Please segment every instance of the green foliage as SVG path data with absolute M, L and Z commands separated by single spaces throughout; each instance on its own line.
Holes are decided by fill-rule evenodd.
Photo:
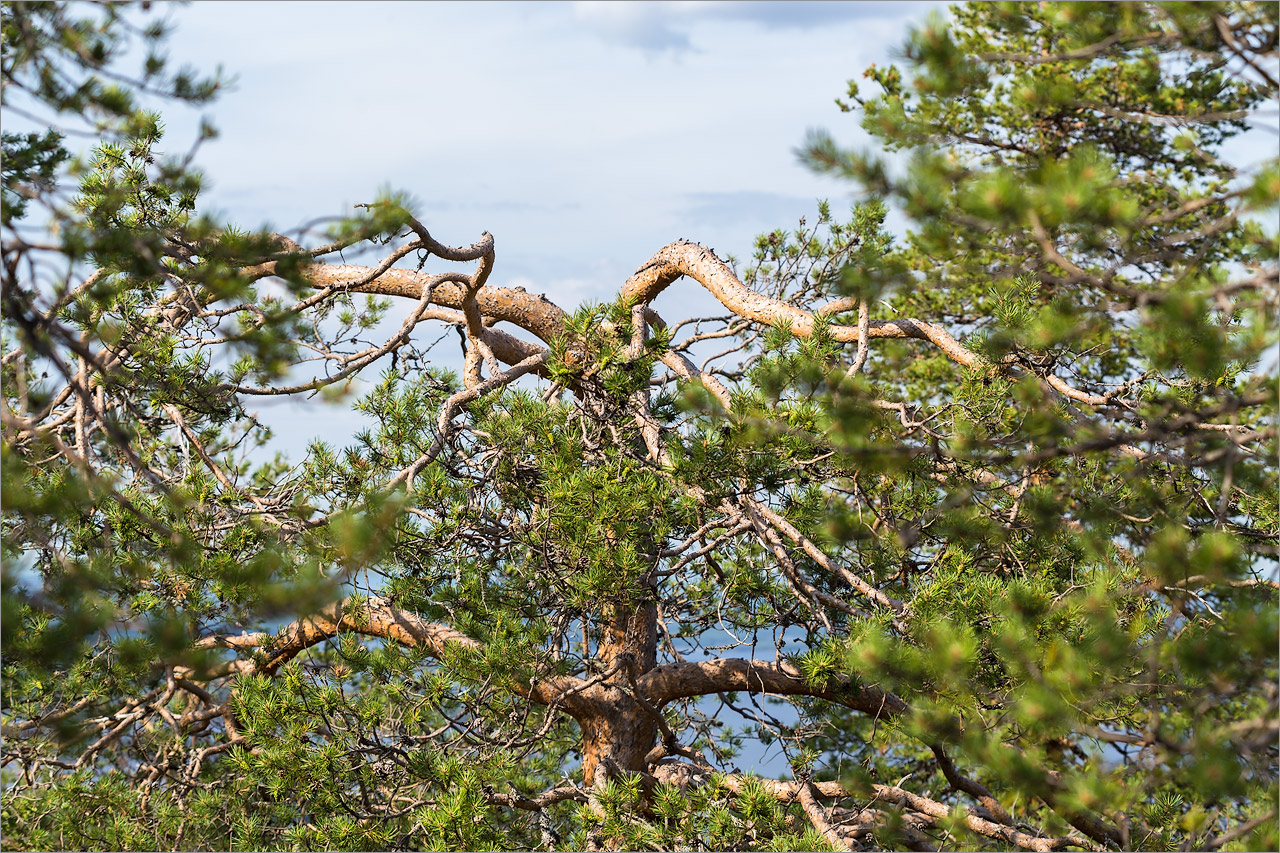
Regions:
M 101 124 L 102 142 L 84 162 L 71 160 L 59 132 L 4 136 L 3 696 L 5 844 L 24 849 L 788 849 L 1013 848 L 1015 830 L 1061 846 L 1132 850 L 1275 845 L 1277 596 L 1275 253 L 1276 162 L 1238 171 L 1221 151 L 1274 90 L 1276 7 L 1251 3 L 987 4 L 960 7 L 910 35 L 902 66 L 867 70 L 880 95 L 845 97 L 879 150 L 853 153 L 817 134 L 804 158 L 874 195 L 842 217 L 821 201 L 815 223 L 762 235 L 740 279 L 779 320 L 703 319 L 669 327 L 628 299 L 578 308 L 546 339 L 539 379 L 507 383 L 475 339 L 471 277 L 441 276 L 434 308 L 482 357 L 487 393 L 437 366 L 423 335 L 376 338 L 402 288 L 365 286 L 427 240 L 407 198 L 387 190 L 308 249 L 281 235 L 243 232 L 199 213 L 201 178 L 184 158 L 165 157 L 160 116 L 134 108 L 138 90 L 199 102 L 218 88 L 149 58 L 135 79 L 113 66 L 135 13 L 111 3 L 82 20 L 65 4 L 5 4 L 5 105 L 21 91 L 49 114 Z M 375 361 L 381 372 L 349 403 L 371 423 L 342 448 L 315 443 L 297 464 L 264 455 L 253 399 L 318 394 L 341 401 Z M 738 772 L 748 740 L 777 751 L 793 770 L 787 784 Z M 375 268 L 324 279 L 323 255 L 379 251 Z M 38 210 L 54 224 L 50 246 L 9 239 Z M 483 257 L 432 242 L 398 281 L 438 258 Z M 884 230 L 891 204 L 911 222 L 900 240 Z M 28 272 L 54 258 L 66 278 L 50 281 Z M 710 393 L 711 380 L 729 385 L 729 406 Z
M 894 259 L 911 272 L 886 289 L 884 317 L 946 318 L 995 369 L 926 371 L 918 351 L 884 345 L 867 365 L 880 396 L 914 401 L 932 439 L 934 460 L 868 488 L 879 520 L 898 530 L 904 573 L 921 573 L 896 594 L 908 601 L 915 629 L 909 639 L 881 631 L 851 632 L 844 652 L 850 672 L 878 672 L 918 709 L 904 728 L 919 737 L 944 730 L 993 790 L 1019 791 L 1051 769 L 1070 782 L 1069 798 L 1045 790 L 1039 800 L 1061 811 L 1083 806 L 1129 817 L 1132 844 L 1177 846 L 1276 798 L 1273 745 L 1241 745 L 1232 726 L 1275 715 L 1266 697 L 1275 676 L 1275 529 L 1271 508 L 1253 517 L 1254 487 L 1275 494 L 1275 368 L 1263 373 L 1274 338 L 1274 237 L 1233 203 L 1274 210 L 1274 160 L 1250 176 L 1213 153 L 1245 128 L 1248 110 L 1275 95 L 1274 84 L 1226 68 L 1223 39 L 1263 45 L 1276 28 L 1275 8 L 1265 4 L 994 4 L 965 5 L 913 34 L 906 52 L 907 69 L 869 69 L 882 94 L 864 97 L 852 82 L 843 107 L 857 111 L 881 149 L 910 155 L 900 174 L 880 153 L 841 151 L 826 135 L 813 135 L 803 155 L 810 164 L 896 199 L 914 223 Z M 871 726 L 851 718 L 829 747 L 893 778 L 899 767 L 858 745 Z M 1226 413 L 1266 437 L 1243 467 L 1221 438 L 1231 428 L 1190 426 Z M 1096 389 L 1087 401 L 1059 395 L 1034 377 L 1054 375 L 1071 387 Z

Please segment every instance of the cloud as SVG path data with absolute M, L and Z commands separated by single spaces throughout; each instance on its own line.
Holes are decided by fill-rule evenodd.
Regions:
M 795 225 L 794 219 L 800 215 L 816 216 L 817 201 L 810 197 L 759 191 L 690 192 L 683 196 L 687 206 L 683 213 L 685 218 L 694 222 L 713 222 L 719 225 L 736 225 L 745 223 L 762 228 L 791 227 Z
M 584 0 L 574 3 L 575 17 L 598 35 L 608 41 L 639 49 L 652 56 L 668 51 L 678 54 L 694 50 L 688 35 L 670 26 L 673 18 L 683 16 L 680 3 L 668 2 L 617 2 L 613 0 Z
M 698 2 L 686 4 L 697 8 L 699 17 L 710 19 L 747 21 L 771 28 L 809 29 L 830 24 L 850 21 L 900 17 L 918 11 L 910 7 L 926 8 L 936 4 L 925 2 L 831 2 L 827 0 L 766 0 L 762 2 Z
M 505 282 L 504 286 L 525 290 L 530 293 L 542 295 L 566 311 L 572 311 L 585 302 L 589 301 L 598 302 L 611 299 L 616 291 L 616 287 L 611 285 L 607 278 L 585 277 L 550 277 L 544 280 L 538 280 L 524 276 L 516 276 Z
M 466 210 L 488 212 L 500 212 L 534 214 L 561 213 L 565 211 L 577 210 L 582 207 L 581 202 L 571 201 L 552 203 L 533 203 L 515 200 L 482 198 L 477 200 L 467 199 L 456 201 L 441 199 L 432 199 L 422 206 L 435 212 L 454 212 Z
M 606 41 L 638 49 L 653 57 L 668 52 L 677 56 L 686 52 L 700 52 L 688 32 L 700 22 L 744 22 L 768 29 L 810 29 L 857 20 L 900 19 L 904 14 L 919 13 L 939 5 L 935 2 L 833 2 L 829 0 L 752 0 L 729 2 L 718 0 L 662 0 L 655 2 L 640 0 L 577 0 L 573 5 L 575 18 Z

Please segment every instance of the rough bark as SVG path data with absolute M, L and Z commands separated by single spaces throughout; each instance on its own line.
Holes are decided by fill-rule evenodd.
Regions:
M 629 686 L 655 668 L 657 647 L 657 612 L 652 600 L 624 600 L 607 605 L 608 618 L 595 658 L 602 670 L 614 673 L 604 684 L 589 691 L 589 707 L 577 717 L 583 736 L 583 767 L 585 784 L 593 785 L 602 767 L 608 774 L 616 771 L 641 772 L 645 770 L 645 757 L 657 741 L 658 722 L 651 710 L 645 707 L 643 694 L 634 693 Z
M 796 336 L 807 337 L 813 335 L 814 314 L 748 289 L 714 252 L 696 243 L 677 241 L 664 247 L 624 284 L 620 296 L 645 306 L 682 275 L 694 279 L 733 312 L 746 319 L 767 325 L 787 322 Z M 475 307 L 483 318 L 515 324 L 548 343 L 561 333 L 567 313 L 543 296 L 518 289 L 487 286 L 475 290 Z M 419 299 L 432 275 L 396 268 L 382 270 L 361 266 L 315 262 L 303 266 L 301 275 L 315 287 Z M 861 332 L 858 326 L 833 325 L 830 329 L 834 339 L 852 344 L 868 338 L 911 338 L 933 343 L 955 362 L 969 367 L 981 360 L 939 325 L 913 319 L 870 322 Z M 431 302 L 460 311 L 467 307 L 469 288 L 456 282 L 439 282 Z M 271 261 L 251 269 L 254 277 L 275 274 L 277 262 Z
M 826 699 L 875 716 L 896 716 L 905 712 L 909 706 L 895 694 L 870 685 L 855 684 L 846 677 L 833 678 L 823 685 L 811 685 L 791 663 L 727 658 L 706 661 L 671 663 L 658 667 L 640 679 L 640 689 L 655 704 L 663 704 L 678 699 L 729 691 L 813 696 Z
M 385 599 L 375 597 L 363 600 L 343 599 L 285 627 L 273 636 L 262 632 L 228 636 L 205 637 L 195 644 L 196 648 L 230 648 L 242 654 L 258 652 L 261 656 L 252 664 L 252 671 L 273 674 L 283 665 L 309 648 L 343 633 L 356 633 L 393 641 L 406 646 L 426 649 L 435 657 L 445 657 L 451 645 L 471 650 L 480 650 L 479 642 L 447 626 L 429 622 L 412 613 L 390 605 Z M 530 684 L 517 684 L 512 687 L 517 694 L 543 705 L 563 704 L 567 711 L 578 706 L 585 682 L 569 676 L 549 676 L 536 679 Z
M 1030 851 L 1051 851 L 1075 848 L 1094 850 L 1100 849 L 1097 845 L 1079 836 L 1052 837 L 1032 834 L 989 820 L 962 807 L 954 808 L 946 804 L 892 785 L 872 784 L 866 794 L 871 794 L 871 802 L 863 811 L 885 804 L 904 808 L 934 821 L 945 820 L 956 815 L 960 816 L 970 830 L 985 837 Z M 780 801 L 797 802 L 803 800 L 806 790 L 813 798 L 834 799 L 852 799 L 858 802 L 867 802 L 863 792 L 853 792 L 836 782 L 811 782 L 758 779 L 756 781 Z M 671 781 L 698 775 L 695 768 L 689 768 L 682 773 L 677 770 L 688 765 L 674 765 L 662 773 L 663 778 L 671 776 Z M 724 786 L 736 793 L 742 790 L 748 778 L 738 775 L 722 776 Z
M 793 333 L 801 337 L 811 337 L 814 327 L 814 314 L 750 290 L 713 251 L 696 243 L 678 240 L 662 248 L 623 285 L 621 296 L 646 305 L 680 277 L 687 276 L 698 281 L 723 304 L 737 315 L 764 325 L 789 324 Z M 980 359 L 941 327 L 918 320 L 906 319 L 868 323 L 865 338 L 915 338 L 933 343 L 955 361 L 966 366 L 977 363 Z M 857 326 L 835 325 L 830 330 L 834 338 L 842 342 L 857 343 L 862 336 Z

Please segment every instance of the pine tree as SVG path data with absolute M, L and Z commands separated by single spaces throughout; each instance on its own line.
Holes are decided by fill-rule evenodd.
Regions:
M 208 99 L 218 86 L 152 64 L 104 101 L 102 79 L 135 18 L 114 5 L 82 21 L 60 4 L 5 4 L 3 84 L 56 112 L 105 118 L 103 144 L 75 168 L 57 136 L 5 137 L 3 429 L 3 841 L 13 849 L 1215 849 L 1276 844 L 1276 436 L 1275 307 L 1277 166 L 1237 169 L 1221 149 L 1275 93 L 1276 7 L 1264 4 L 975 4 L 911 34 L 903 67 L 868 70 L 882 94 L 842 99 L 896 162 L 811 137 L 804 157 L 870 192 L 845 218 L 821 202 L 815 222 L 761 236 L 746 266 L 683 239 L 659 249 L 606 304 L 567 309 L 502 283 L 492 234 L 464 247 L 443 244 L 397 195 L 383 196 L 325 234 L 250 234 L 196 214 L 200 181 L 186 159 L 164 159 L 159 117 L 136 110 L 127 89 L 156 85 L 179 99 Z M 250 411 L 261 397 L 321 394 L 340 401 L 377 369 L 372 389 L 353 403 L 375 424 L 341 449 L 315 443 L 298 465 L 249 451 L 269 436 Z M 721 300 L 724 315 L 667 322 L 650 305 L 664 289 L 702 286 Z M 792 773 L 763 780 L 735 766 L 748 740 L 780 748 Z M 432 364 L 439 325 L 456 327 L 467 354 L 461 376 Z M 884 230 L 890 204 L 911 220 L 902 242 Z M 394 304 L 405 320 L 388 338 L 377 334 Z

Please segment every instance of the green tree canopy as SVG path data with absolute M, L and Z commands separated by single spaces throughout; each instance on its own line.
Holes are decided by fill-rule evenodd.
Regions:
M 217 85 L 153 65 L 108 97 L 103 75 L 136 19 L 113 5 L 82 21 L 61 4 L 5 4 L 4 87 L 52 110 L 108 121 L 91 160 L 73 165 L 57 135 L 5 136 L 3 326 L 3 840 L 14 849 L 1268 849 L 1277 842 L 1276 231 L 1277 165 L 1234 166 L 1224 149 L 1276 95 L 1277 15 L 1275 4 L 972 4 L 911 34 L 901 68 L 870 68 L 878 94 L 845 96 L 879 150 L 853 153 L 815 132 L 802 156 L 869 195 L 845 217 L 821 202 L 814 223 L 761 236 L 742 269 L 695 242 L 669 243 L 621 284 L 616 301 L 570 310 L 501 283 L 493 236 L 446 246 L 393 194 L 325 233 L 250 234 L 197 215 L 199 175 L 159 153 L 162 125 L 130 100 L 139 85 L 187 100 L 211 97 Z M 345 395 L 362 376 L 373 381 L 355 404 L 374 424 L 341 449 L 315 443 L 297 464 L 252 450 L 268 437 L 251 410 L 263 396 Z M 708 289 L 726 308 L 720 317 L 662 318 L 650 305 L 668 287 Z M 461 376 L 432 365 L 430 326 L 456 327 L 467 353 Z M 781 749 L 791 773 L 764 780 L 737 766 L 752 740 Z M 884 230 L 890 206 L 908 217 L 904 240 Z

